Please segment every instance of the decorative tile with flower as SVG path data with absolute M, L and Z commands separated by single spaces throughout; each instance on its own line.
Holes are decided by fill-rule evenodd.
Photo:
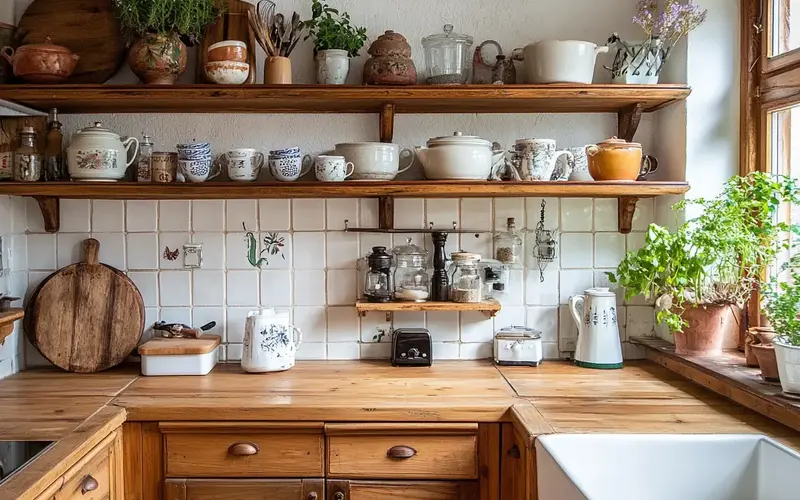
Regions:
M 259 249 L 259 242 L 255 235 L 252 231 L 247 230 L 245 223 L 243 222 L 243 228 L 246 232 L 245 237 L 247 256 L 248 261 L 252 267 L 260 268 L 269 264 L 269 256 L 280 256 L 281 260 L 285 260 L 284 250 L 285 246 L 285 238 L 278 233 L 274 232 L 266 233 L 263 239 L 263 248 Z

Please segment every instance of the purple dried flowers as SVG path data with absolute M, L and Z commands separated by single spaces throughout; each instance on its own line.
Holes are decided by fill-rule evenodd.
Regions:
M 681 37 L 685 36 L 704 22 L 707 16 L 707 10 L 701 8 L 691 0 L 684 3 L 679 0 L 666 0 L 663 11 L 659 12 L 659 0 L 640 0 L 637 5 L 636 13 L 632 21 L 643 29 L 648 38 L 659 38 L 663 46 L 667 48 L 675 44 Z

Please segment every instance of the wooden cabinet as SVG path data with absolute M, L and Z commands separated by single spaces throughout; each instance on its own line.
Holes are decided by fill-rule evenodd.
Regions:
M 330 480 L 327 483 L 327 500 L 480 500 L 480 492 L 477 482 L 420 481 L 364 481 Z
M 324 500 L 324 481 L 320 479 L 292 480 L 216 479 L 167 479 L 165 483 L 164 500 L 320 500 Z

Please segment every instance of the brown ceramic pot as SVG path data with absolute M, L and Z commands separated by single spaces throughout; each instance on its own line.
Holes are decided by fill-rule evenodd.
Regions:
M 763 378 L 768 381 L 779 381 L 779 374 L 774 346 L 771 345 L 767 346 L 754 344 L 750 346 L 756 356 L 761 372 Z
M 703 305 L 686 309 L 681 317 L 689 324 L 682 332 L 673 332 L 675 344 L 675 350 L 677 354 L 697 356 L 709 356 L 720 355 L 726 338 L 732 330 L 738 328 L 736 321 L 736 307 L 729 305 Z
M 12 46 L 6 46 L 2 48 L 2 55 L 12 66 L 14 75 L 30 83 L 48 84 L 65 82 L 71 75 L 77 64 L 79 57 L 71 52 L 67 47 L 51 44 L 51 40 L 48 36 L 45 43 L 23 45 L 15 50 Z
M 417 75 L 415 65 L 411 57 L 411 48 L 404 36 L 398 33 L 388 30 L 371 44 L 368 52 L 372 57 L 366 61 L 363 74 L 363 83 L 369 85 L 412 85 L 417 83 Z
M 185 70 L 187 65 L 187 48 L 176 34 L 164 35 L 160 34 L 148 34 L 137 39 L 129 50 L 128 62 L 133 72 L 146 84 L 161 84 L 172 85 Z
M 208 48 L 207 57 L 207 62 L 216 62 L 229 61 L 245 63 L 247 62 L 247 46 L 245 42 L 233 40 L 228 40 L 213 44 Z

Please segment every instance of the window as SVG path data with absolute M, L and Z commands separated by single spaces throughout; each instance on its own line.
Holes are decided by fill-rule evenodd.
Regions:
M 769 41 L 769 49 L 768 53 L 770 57 L 777 56 L 791 51 L 800 48 L 800 0 L 773 0 L 769 13 L 770 17 L 771 31 Z

